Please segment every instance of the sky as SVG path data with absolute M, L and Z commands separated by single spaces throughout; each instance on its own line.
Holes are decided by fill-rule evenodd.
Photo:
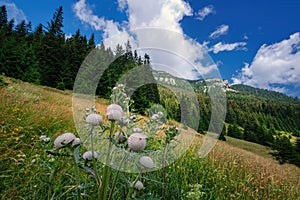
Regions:
M 234 84 L 242 83 L 256 87 L 282 92 L 291 96 L 300 96 L 300 1 L 296 0 L 213 0 L 29 0 L 0 0 L 0 5 L 6 5 L 9 19 L 15 18 L 16 24 L 22 20 L 31 21 L 34 28 L 40 23 L 47 25 L 58 6 L 63 6 L 64 16 L 64 32 L 69 37 L 78 29 L 88 37 L 94 32 L 97 44 L 103 42 L 108 46 L 114 47 L 117 43 L 124 43 L 129 39 L 134 49 L 138 49 L 140 53 L 149 53 L 155 69 L 168 68 L 175 75 L 190 79 L 195 79 L 201 77 L 218 76 Z

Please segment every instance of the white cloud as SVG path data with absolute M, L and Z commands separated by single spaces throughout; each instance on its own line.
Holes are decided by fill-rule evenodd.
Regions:
M 247 43 L 245 42 L 226 43 L 224 43 L 220 42 L 216 44 L 210 48 L 209 47 L 209 51 L 211 51 L 216 54 L 222 51 L 226 51 L 241 50 L 247 50 L 245 46 L 246 46 Z
M 77 17 L 85 24 L 87 24 L 91 26 L 94 30 L 99 31 L 103 31 L 103 38 L 112 38 L 113 36 L 113 40 L 109 40 L 111 44 L 104 44 L 108 46 L 113 46 L 113 49 L 116 45 L 114 44 L 124 44 L 127 40 L 131 40 L 129 35 L 126 31 L 124 27 L 123 27 L 117 22 L 111 21 L 113 20 L 108 20 L 103 17 L 99 17 L 93 13 L 92 9 L 90 7 L 86 2 L 86 0 L 80 0 L 73 5 L 73 10 L 75 13 L 76 17 Z
M 220 37 L 222 35 L 224 35 L 228 33 L 229 27 L 229 26 L 224 24 L 220 26 L 219 26 L 217 29 L 208 36 L 213 39 Z
M 287 92 L 289 87 L 294 87 L 299 89 L 300 85 L 300 32 L 290 35 L 289 39 L 286 39 L 274 44 L 268 45 L 265 44 L 261 46 L 253 60 L 251 64 L 246 63 L 238 75 L 232 77 L 232 81 L 236 84 L 240 83 L 262 88 L 269 89 L 282 92 Z
M 106 27 L 106 22 L 104 18 L 103 17 L 99 18 L 98 16 L 94 15 L 92 10 L 87 5 L 85 0 L 81 0 L 79 1 L 73 5 L 73 10 L 78 18 L 83 22 L 89 24 L 93 29 L 97 30 L 101 30 Z
M 171 67 L 170 71 L 182 77 L 192 79 L 199 77 L 199 72 L 195 74 L 195 65 L 202 75 L 216 72 L 217 67 L 207 54 L 206 45 L 202 45 L 192 39 L 185 37 L 180 23 L 184 16 L 192 16 L 193 12 L 189 4 L 182 0 L 130 0 L 118 0 L 119 11 L 124 9 L 128 17 L 128 21 L 121 24 L 104 18 L 96 16 L 87 4 L 85 0 L 80 0 L 72 6 L 76 15 L 82 22 L 90 25 L 93 29 L 104 31 L 103 36 L 105 45 L 113 48 L 118 44 L 124 44 L 128 39 L 134 48 L 141 49 L 139 53 L 148 53 L 154 66 L 160 69 L 164 66 Z
M 0 0 L 0 4 L 5 5 L 6 7 L 7 12 L 8 16 L 8 20 L 14 19 L 15 23 L 19 23 L 24 20 L 27 21 L 26 16 L 22 10 L 17 7 L 15 3 L 10 3 L 12 2 Z
M 127 0 L 118 0 L 118 6 L 120 7 L 118 7 L 120 11 L 123 11 L 125 8 L 127 4 Z
M 211 5 L 207 5 L 209 6 L 204 7 L 201 9 L 195 14 L 196 18 L 197 19 L 201 21 L 205 19 L 209 14 L 214 14 L 215 12 L 214 7 Z

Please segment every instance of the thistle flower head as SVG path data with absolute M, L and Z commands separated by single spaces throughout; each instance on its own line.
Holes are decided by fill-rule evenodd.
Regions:
M 41 138 L 39 139 L 45 142 L 49 142 L 50 140 L 50 138 L 45 135 L 42 135 L 38 138 Z
M 122 107 L 116 104 L 112 104 L 107 107 L 106 117 L 110 120 L 116 121 L 120 121 L 122 117 L 123 111 Z
M 54 141 L 54 149 L 58 150 L 59 149 L 73 142 L 76 138 L 76 136 L 72 133 L 68 132 L 66 133 L 65 133 L 57 137 Z
M 159 117 L 159 115 L 157 114 L 153 114 L 151 117 L 152 120 L 157 120 Z
M 103 120 L 102 116 L 98 114 L 94 113 L 90 114 L 89 114 L 86 119 L 86 123 L 90 124 L 94 126 L 100 126 Z
M 142 166 L 148 169 L 154 168 L 154 163 L 151 157 L 147 156 L 143 156 L 141 157 L 140 157 L 139 161 Z
M 137 181 L 134 186 L 134 188 L 138 190 L 142 190 L 144 187 L 143 183 L 141 181 Z
M 76 146 L 80 144 L 81 143 L 80 138 L 75 138 L 72 143 L 72 145 Z
M 88 151 L 84 153 L 82 157 L 83 157 L 84 160 L 91 161 L 92 159 L 93 156 L 95 160 L 96 159 L 97 159 L 99 155 L 98 154 L 97 152 L 92 153 L 92 151 Z
M 128 147 L 133 151 L 138 152 L 144 150 L 144 149 L 146 146 L 146 135 L 139 133 L 133 133 L 133 135 L 132 133 L 128 139 Z

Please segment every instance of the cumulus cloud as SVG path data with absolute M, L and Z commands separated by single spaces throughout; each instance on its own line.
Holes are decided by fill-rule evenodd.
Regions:
M 125 0 L 118 0 L 118 6 L 120 7 L 118 7 L 120 11 L 123 11 L 125 8 L 127 4 L 127 1 Z
M 222 35 L 226 35 L 228 33 L 229 27 L 229 26 L 224 24 L 220 26 L 216 29 L 216 30 L 209 35 L 209 36 L 211 39 L 215 39 L 221 36 Z
M 220 42 L 216 44 L 210 48 L 209 47 L 209 51 L 211 51 L 216 54 L 222 51 L 226 51 L 241 50 L 247 50 L 247 48 L 245 47 L 247 43 L 245 42 L 226 43 L 224 43 Z
M 85 0 L 81 0 L 72 6 L 77 17 L 82 21 L 89 24 L 96 30 L 100 30 L 104 31 L 103 38 L 105 44 L 113 48 L 118 44 L 124 44 L 128 39 L 134 48 L 138 49 L 140 54 L 145 53 L 149 53 L 153 65 L 156 69 L 161 70 L 171 67 L 170 71 L 179 76 L 191 79 L 199 78 L 200 74 L 205 75 L 216 71 L 217 67 L 208 56 L 206 52 L 205 46 L 185 36 L 180 23 L 184 16 L 193 16 L 192 10 L 189 4 L 182 0 L 142 0 L 118 0 L 120 10 L 125 9 L 128 17 L 128 22 L 120 24 L 111 20 L 106 19 L 103 17 L 97 17 L 88 6 Z M 195 73 L 195 66 L 199 70 Z
M 109 42 L 113 44 L 107 44 L 105 45 L 110 46 L 116 47 L 115 46 L 114 44 L 123 44 L 128 40 L 131 38 L 124 28 L 117 22 L 112 21 L 114 20 L 108 20 L 103 17 L 99 17 L 93 13 L 92 9 L 90 7 L 86 2 L 86 0 L 80 0 L 73 5 L 73 10 L 77 18 L 80 19 L 82 23 L 87 24 L 97 31 L 103 31 L 103 39 L 113 37 L 115 38 Z
M 212 5 L 208 5 L 208 6 L 201 8 L 203 9 L 197 10 L 199 11 L 195 14 L 196 18 L 197 19 L 201 21 L 205 19 L 209 14 L 214 14 L 215 12 L 214 7 Z
M 233 77 L 232 79 L 235 84 L 245 84 L 250 85 L 256 87 L 273 90 L 281 92 L 289 93 L 289 88 L 296 88 L 299 92 L 300 85 L 300 33 L 298 32 L 293 34 L 287 39 L 285 39 L 277 43 L 269 45 L 265 44 L 261 46 L 253 60 L 251 64 L 245 63 L 245 65 L 239 73 L 239 74 Z M 300 94 L 298 91 L 298 96 Z
M 14 3 L 12 3 L 8 1 L 3 1 L 1 0 L 0 3 L 1 4 L 6 6 L 8 17 L 9 20 L 14 19 L 15 22 L 18 23 L 19 23 L 24 20 L 28 20 L 26 18 L 26 16 L 22 10 L 18 8 L 16 4 Z

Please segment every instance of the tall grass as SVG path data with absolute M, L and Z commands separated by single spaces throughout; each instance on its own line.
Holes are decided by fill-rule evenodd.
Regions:
M 5 78 L 5 82 L 9 83 L 8 86 L 0 86 L 1 97 L 0 102 L 0 154 L 0 199 L 76 199 L 77 183 L 74 177 L 74 168 L 68 156 L 55 157 L 44 150 L 53 148 L 53 139 L 58 135 L 64 132 L 75 132 L 71 109 L 71 92 L 52 89 L 36 86 L 11 79 Z M 136 199 L 185 199 L 300 199 L 300 169 L 292 165 L 279 165 L 274 159 L 237 147 L 239 142 L 234 140 L 235 144 L 220 141 L 208 156 L 202 159 L 198 157 L 198 150 L 201 145 L 202 137 L 198 134 L 193 144 L 184 155 L 164 169 L 153 172 L 141 174 L 145 189 L 140 191 L 134 191 L 132 195 Z M 118 173 L 113 169 L 110 178 L 119 177 L 115 185 L 115 190 L 112 199 L 125 199 L 129 190 L 128 179 L 132 180 L 136 177 L 132 174 Z M 96 199 L 97 188 L 93 181 L 93 177 L 80 169 L 82 199 Z M 46 135 L 52 138 L 48 144 L 39 140 L 39 135 Z M 104 100 L 101 100 L 101 104 L 97 104 L 98 111 L 105 110 L 106 105 Z M 108 187 L 112 187 L 111 181 Z

